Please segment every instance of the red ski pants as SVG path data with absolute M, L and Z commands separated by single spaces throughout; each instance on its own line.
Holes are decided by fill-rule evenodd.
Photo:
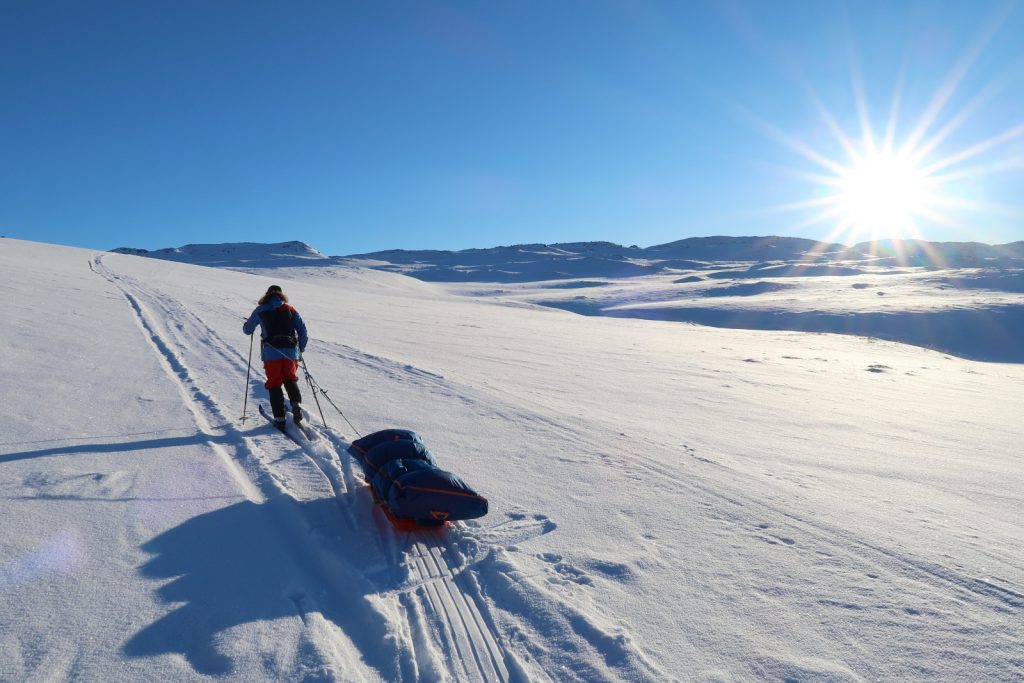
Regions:
M 276 360 L 264 361 L 267 380 L 264 387 L 269 390 L 280 387 L 287 382 L 297 382 L 298 361 L 289 359 L 278 359 Z

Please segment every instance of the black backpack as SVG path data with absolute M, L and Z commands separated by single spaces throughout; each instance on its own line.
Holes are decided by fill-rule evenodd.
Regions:
M 260 318 L 265 334 L 263 344 L 278 348 L 293 348 L 299 343 L 293 320 L 293 312 L 282 307 L 275 310 L 260 313 Z

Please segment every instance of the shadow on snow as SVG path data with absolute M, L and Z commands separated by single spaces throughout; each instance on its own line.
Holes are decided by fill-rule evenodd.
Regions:
M 236 441 L 235 437 L 226 435 L 216 436 L 200 432 L 185 436 L 160 438 L 136 441 L 111 443 L 78 443 L 57 447 L 0 454 L 0 463 L 36 458 L 89 453 L 102 454 L 178 447 L 211 443 L 227 443 Z
M 415 674 L 400 655 L 400 645 L 368 597 L 397 588 L 404 579 L 397 561 L 382 571 L 380 552 L 366 534 L 389 534 L 389 529 L 358 529 L 344 522 L 344 503 L 335 497 L 300 502 L 285 494 L 263 503 L 245 501 L 199 515 L 159 535 L 142 547 L 154 556 L 139 570 L 146 577 L 171 580 L 156 591 L 162 601 L 181 604 L 131 637 L 123 649 L 128 656 L 143 657 L 179 652 L 199 674 L 214 675 L 233 672 L 233 660 L 216 646 L 221 634 L 236 626 L 285 618 L 306 620 L 308 612 L 318 612 L 346 634 L 367 665 L 376 669 L 385 680 L 407 679 Z M 316 595 L 309 600 L 303 580 L 311 574 L 316 577 Z M 428 535 L 421 539 L 428 543 L 438 538 Z M 308 534 L 296 534 L 303 527 Z
M 606 308 L 598 302 L 575 300 L 540 302 L 544 305 L 586 315 L 596 315 L 694 323 L 713 327 L 843 334 L 879 338 L 928 348 L 972 360 L 992 362 L 1024 363 L 1024 306 L 1006 305 L 974 309 L 952 309 L 937 311 L 858 312 L 833 313 L 820 311 L 790 311 L 774 309 L 754 310 L 736 310 L 702 307 L 663 307 L 651 306 L 623 309 Z

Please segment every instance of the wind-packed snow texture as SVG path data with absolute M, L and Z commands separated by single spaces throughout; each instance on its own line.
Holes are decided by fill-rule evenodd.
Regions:
M 1017 680 L 1024 676 L 1024 426 L 1024 367 L 1013 363 L 980 362 L 925 348 L 853 334 L 731 329 L 610 315 L 604 309 L 765 309 L 794 315 L 810 309 L 885 314 L 913 330 L 916 312 L 959 310 L 1012 318 L 1021 304 L 1011 268 L 945 271 L 905 264 L 851 274 L 763 273 L 742 258 L 733 266 L 685 267 L 634 280 L 580 271 L 561 279 L 432 283 L 385 270 L 384 260 L 326 259 L 298 245 L 278 259 L 250 244 L 232 270 L 3 239 L 0 254 L 8 322 L 0 328 L 6 379 L 0 459 L 0 680 L 668 681 Z M 388 427 L 415 429 L 445 468 L 457 472 L 490 501 L 490 515 L 440 532 L 396 533 L 377 508 L 345 449 L 355 436 Z M 316 437 L 301 447 L 277 434 L 255 411 L 264 394 L 258 362 L 246 384 L 249 342 L 240 325 L 270 283 L 281 284 L 310 327 L 307 366 L 348 420 L 323 401 L 325 427 L 306 389 Z M 954 347 L 990 331 L 974 326 Z

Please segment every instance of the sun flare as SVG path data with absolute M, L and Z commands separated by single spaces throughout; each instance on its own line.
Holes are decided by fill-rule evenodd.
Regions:
M 839 173 L 836 180 L 837 192 L 834 197 L 840 213 L 839 220 L 847 225 L 851 232 L 874 235 L 902 236 L 915 232 L 915 219 L 929 209 L 929 197 L 926 191 L 926 175 L 908 156 L 882 152 L 873 152 L 857 159 Z
M 1007 184 L 1006 178 L 988 181 L 988 177 L 1019 172 L 1022 167 L 1020 145 L 1024 135 L 1024 120 L 1000 117 L 1002 127 L 992 132 L 991 123 L 981 118 L 990 102 L 1014 80 L 1007 74 L 969 92 L 966 76 L 1008 16 L 1009 4 L 995 11 L 960 58 L 956 60 L 930 99 L 909 99 L 907 84 L 912 74 L 902 73 L 897 79 L 885 120 L 884 109 L 870 106 L 865 80 L 855 49 L 849 49 L 852 98 L 841 110 L 831 110 L 807 82 L 799 84 L 818 115 L 816 125 L 808 129 L 814 142 L 789 134 L 741 106 L 736 111 L 765 135 L 796 154 L 797 165 L 772 165 L 778 173 L 798 180 L 800 198 L 754 211 L 758 214 L 779 213 L 796 215 L 784 230 L 795 233 L 812 227 L 825 230 L 822 242 L 854 243 L 886 239 L 934 239 L 936 235 L 969 235 L 980 226 L 996 224 L 1024 217 L 1024 209 L 1017 200 L 1010 204 L 987 201 L 988 187 Z M 910 101 L 921 108 L 916 120 L 907 116 Z

